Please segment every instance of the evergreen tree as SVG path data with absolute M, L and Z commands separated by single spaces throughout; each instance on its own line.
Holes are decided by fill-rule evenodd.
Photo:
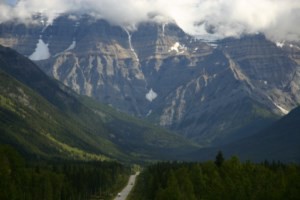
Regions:
M 224 161 L 224 159 L 223 154 L 220 150 L 216 156 L 215 162 L 216 166 L 220 167 L 222 165 Z

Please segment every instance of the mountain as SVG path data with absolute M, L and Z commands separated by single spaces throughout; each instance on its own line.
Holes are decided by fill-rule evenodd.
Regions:
M 288 114 L 261 131 L 249 136 L 226 145 L 221 145 L 217 147 L 205 148 L 196 151 L 187 155 L 186 156 L 187 160 L 213 160 L 219 151 L 222 151 L 226 159 L 232 156 L 237 156 L 241 159 L 245 161 L 249 160 L 257 162 L 269 161 L 279 161 L 289 163 L 300 163 L 300 123 L 299 125 L 300 117 L 300 106 L 294 109 Z
M 203 146 L 214 146 L 229 143 L 248 136 L 266 127 L 297 106 L 300 101 L 300 76 L 299 57 L 300 49 L 297 43 L 282 45 L 274 43 L 261 34 L 247 35 L 240 38 L 228 38 L 217 41 L 210 41 L 193 37 L 185 33 L 175 24 L 142 23 L 135 30 L 112 25 L 104 20 L 97 20 L 87 15 L 78 16 L 74 15 L 64 15 L 59 17 L 50 25 L 46 25 L 42 22 L 31 25 L 26 25 L 10 22 L 0 25 L 0 43 L 13 48 L 33 60 L 43 71 L 71 88 L 79 94 L 92 97 L 103 103 L 108 104 L 131 115 L 146 119 L 156 124 L 177 132 Z
M 278 160 L 288 162 L 300 162 L 300 123 L 300 107 L 296 107 L 298 108 L 293 109 L 290 113 L 266 129 L 250 137 L 242 139 L 242 140 L 228 146 L 226 152 L 231 155 L 233 154 L 238 155 L 244 159 L 253 160 L 257 160 L 262 161 L 266 159 L 270 161 L 273 160 Z
M 116 159 L 128 162 L 139 161 L 144 161 L 156 159 L 172 159 L 179 156 L 178 152 L 182 152 L 189 151 L 196 148 L 192 143 L 173 133 L 168 132 L 163 129 L 119 112 L 107 106 L 102 105 L 87 97 L 82 97 L 76 94 L 72 91 L 44 74 L 34 63 L 11 49 L 0 46 L 0 121 L 0 143 L 12 145 L 29 157 L 83 159 Z

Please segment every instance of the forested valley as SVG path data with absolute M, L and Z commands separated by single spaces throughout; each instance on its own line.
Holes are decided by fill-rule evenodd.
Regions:
M 300 199 L 300 166 L 297 164 L 286 164 L 279 162 L 274 162 L 253 163 L 249 161 L 242 162 L 235 156 L 225 160 L 221 152 L 219 153 L 214 161 L 201 162 L 159 162 L 145 167 L 138 179 L 129 197 L 129 200 L 196 200 L 207 199 L 211 200 L 242 199 Z M 31 200 L 42 200 L 95 199 L 112 199 L 126 184 L 131 171 L 130 167 L 111 161 L 75 161 L 59 160 L 55 161 L 27 160 L 23 157 L 14 149 L 4 145 L 0 147 L 0 200 L 26 199 Z
M 27 161 L 14 149 L 8 146 L 0 146 L 0 200 L 16 200 L 20 199 L 25 200 L 76 200 L 93 199 L 91 198 L 104 199 L 112 199 L 116 194 L 127 182 L 130 172 L 130 168 L 122 165 L 120 163 L 108 161 Z
M 255 199 L 270 200 L 295 199 L 300 199 L 300 166 L 293 164 L 285 164 L 278 162 L 270 162 L 266 161 L 259 164 L 248 162 L 242 162 L 236 157 L 232 157 L 227 160 L 223 159 L 222 154 L 217 155 L 215 162 L 209 161 L 201 163 L 190 163 L 168 162 L 153 164 L 145 169 L 138 178 L 136 186 L 130 196 L 129 200 L 198 200 L 205 199 L 212 200 Z

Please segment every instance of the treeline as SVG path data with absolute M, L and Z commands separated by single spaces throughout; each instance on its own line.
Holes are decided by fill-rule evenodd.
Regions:
M 195 163 L 158 163 L 145 169 L 139 177 L 136 185 L 130 196 L 130 200 L 198 200 L 202 199 L 211 200 L 219 200 L 249 199 L 253 200 L 258 199 L 265 200 L 300 199 L 300 166 L 291 164 L 287 165 L 276 162 L 271 163 L 265 162 L 260 164 L 256 164 L 249 162 L 241 163 L 237 157 L 233 157 L 228 160 L 218 157 L 215 162 Z
M 91 199 L 91 197 L 99 199 L 112 199 L 113 195 L 123 187 L 127 182 L 130 173 L 130 169 L 116 162 L 102 162 L 98 161 L 90 162 L 69 161 L 51 162 L 27 162 L 12 148 L 5 146 L 0 146 L 0 200 L 17 200 L 22 199 L 27 200 L 64 200 Z

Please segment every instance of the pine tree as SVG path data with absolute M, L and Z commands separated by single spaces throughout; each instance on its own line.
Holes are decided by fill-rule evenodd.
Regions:
M 215 162 L 216 166 L 220 167 L 222 165 L 224 161 L 224 159 L 223 154 L 220 150 L 216 156 Z

